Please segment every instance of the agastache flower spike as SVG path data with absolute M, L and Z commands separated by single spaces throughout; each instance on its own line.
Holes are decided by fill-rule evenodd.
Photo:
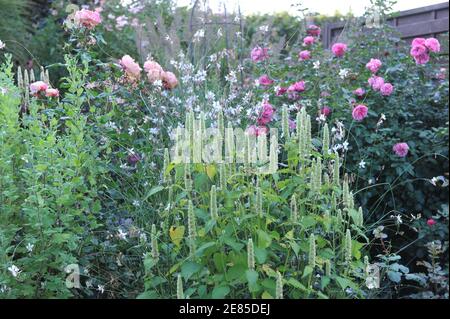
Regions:
M 189 239 L 190 253 L 192 257 L 195 253 L 196 249 L 195 241 L 197 236 L 196 226 L 196 223 L 193 205 L 192 201 L 189 201 L 188 206 L 188 237 Z
M 282 111 L 282 130 L 283 136 L 285 139 L 287 141 L 289 137 L 289 118 L 288 113 L 287 106 L 283 106 Z
M 260 163 L 265 163 L 268 161 L 267 146 L 267 136 L 266 134 L 262 134 L 257 137 L 258 145 L 258 158 Z
M 185 299 L 183 289 L 183 285 L 182 278 L 180 274 L 178 274 L 177 279 L 177 299 Z
M 335 186 L 339 186 L 340 184 L 340 163 L 339 156 L 336 152 L 335 154 L 335 160 L 333 166 L 333 182 Z
M 164 162 L 162 175 L 163 177 L 163 183 L 167 183 L 168 181 L 168 174 L 170 177 L 170 173 L 167 173 L 167 170 L 169 166 L 170 162 L 169 152 L 168 148 L 165 148 L 164 151 Z
M 17 81 L 19 89 L 21 89 L 21 91 L 24 87 L 23 81 L 23 77 L 22 70 L 20 66 L 18 66 L 17 71 Z
M 309 250 L 308 261 L 308 265 L 313 268 L 315 267 L 316 263 L 316 248 L 315 235 L 313 234 L 311 234 L 309 240 Z
M 220 163 L 219 166 L 219 175 L 220 187 L 222 190 L 226 190 L 227 188 L 227 178 L 228 180 L 227 173 L 227 168 L 224 163 Z
M 254 251 L 254 247 L 252 239 L 251 238 L 248 240 L 247 247 L 247 258 L 248 266 L 249 270 L 255 270 L 255 262 Z
M 331 261 L 327 259 L 325 262 L 325 275 L 328 277 L 332 276 L 331 275 Z
M 262 218 L 263 216 L 263 207 L 262 192 L 260 187 L 257 187 L 256 190 L 255 207 L 256 212 L 258 216 Z
M 270 173 L 275 174 L 278 168 L 278 143 L 277 136 L 274 134 L 271 135 L 270 152 L 270 161 L 269 165 Z
M 213 220 L 217 220 L 218 218 L 217 198 L 216 187 L 214 184 L 211 188 L 210 195 L 210 211 L 211 217 Z
M 346 230 L 345 241 L 345 245 L 344 243 L 345 251 L 345 261 L 348 265 L 351 261 L 352 257 L 352 240 L 351 233 L 349 229 Z
M 322 148 L 322 152 L 323 156 L 327 156 L 328 154 L 330 142 L 330 138 L 328 125 L 326 122 L 323 128 L 323 135 Z
M 297 222 L 298 220 L 298 208 L 295 194 L 293 195 L 292 195 L 290 204 L 291 214 L 291 218 L 292 222 Z
M 185 165 L 184 175 L 184 179 L 185 189 L 187 192 L 191 192 L 192 190 L 192 185 L 193 183 L 191 177 L 191 172 L 190 165 L 191 164 L 187 163 Z
M 282 276 L 280 272 L 278 271 L 277 271 L 276 288 L 276 299 L 283 299 L 283 287 Z
M 157 238 L 157 233 L 155 224 L 152 224 L 151 233 L 151 255 L 153 259 L 157 261 L 159 258 L 159 252 Z

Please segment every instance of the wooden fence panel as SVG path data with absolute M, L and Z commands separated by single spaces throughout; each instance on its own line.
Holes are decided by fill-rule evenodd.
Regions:
M 432 37 L 441 38 L 443 34 L 449 32 L 449 2 L 414 9 L 401 12 L 397 15 L 386 22 L 395 27 L 401 34 L 402 39 L 408 42 L 417 37 Z M 323 43 L 324 47 L 328 48 L 332 45 L 342 32 L 346 22 L 340 22 L 338 23 L 330 23 L 325 25 L 323 33 Z

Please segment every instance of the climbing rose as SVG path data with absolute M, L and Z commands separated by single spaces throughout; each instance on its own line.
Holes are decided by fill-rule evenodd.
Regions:
M 308 36 L 304 38 L 303 43 L 306 46 L 312 45 L 315 41 L 315 38 L 311 36 Z
M 398 143 L 393 146 L 393 150 L 396 154 L 397 156 L 402 157 L 406 157 L 408 153 L 409 149 L 409 147 L 407 143 Z
M 355 107 L 352 112 L 352 116 L 355 121 L 361 121 L 367 116 L 368 112 L 368 108 L 364 105 L 360 104 Z
M 364 96 L 365 92 L 366 91 L 362 88 L 358 88 L 354 90 L 353 93 L 354 94 L 359 97 L 360 97 Z
M 427 220 L 427 225 L 430 226 L 430 227 L 435 225 L 436 223 L 437 222 L 433 219 L 431 218 Z
M 47 90 L 46 88 L 45 95 L 48 97 L 57 97 L 59 96 L 59 92 L 58 89 L 48 88 Z
M 261 115 L 260 116 L 258 119 L 258 124 L 261 125 L 265 125 L 269 123 L 272 119 L 272 117 L 274 113 L 274 109 L 272 105 L 267 102 L 264 102 Z
M 83 9 L 76 12 L 74 17 L 75 23 L 88 29 L 93 29 L 96 25 L 100 24 L 102 20 L 100 14 L 97 12 L 84 9 Z
M 178 81 L 174 73 L 170 72 L 164 72 L 162 77 L 164 86 L 167 89 L 173 89 L 178 85 Z
M 311 57 L 311 52 L 307 50 L 306 50 L 299 52 L 299 60 L 309 60 Z
M 366 64 L 366 68 L 372 72 L 372 73 L 376 73 L 382 65 L 382 63 L 379 59 L 375 59 L 371 58 L 369 62 Z
M 46 91 L 48 89 L 48 85 L 45 82 L 41 81 L 36 81 L 38 82 L 31 83 L 30 86 L 30 93 L 33 95 L 35 95 L 42 91 Z
M 263 86 L 269 86 L 273 84 L 274 82 L 274 81 L 270 79 L 268 75 L 264 75 L 262 76 L 258 79 L 258 83 Z
M 251 57 L 252 61 L 257 62 L 263 61 L 269 57 L 268 54 L 268 48 L 255 47 L 251 52 Z
M 153 70 L 157 70 L 161 72 L 163 72 L 163 69 L 157 62 L 149 60 L 144 63 L 144 68 L 145 72 L 149 72 Z
M 383 96 L 387 96 L 391 95 L 394 89 L 393 85 L 390 83 L 385 83 L 380 87 L 380 91 Z
M 269 133 L 268 132 L 268 128 L 264 126 L 260 126 L 252 125 L 247 129 L 247 132 L 248 134 L 253 136 L 257 136 L 261 135 Z
M 288 91 L 289 92 L 303 92 L 305 89 L 305 82 L 303 81 L 299 81 L 289 86 Z
M 378 76 L 373 75 L 368 81 L 369 85 L 371 85 L 372 89 L 378 92 L 385 83 L 383 78 Z
M 327 117 L 331 114 L 332 111 L 330 107 L 326 106 L 323 106 L 320 111 L 321 114 Z
M 119 62 L 122 67 L 127 75 L 128 76 L 134 79 L 138 79 L 140 76 L 141 68 L 138 63 L 135 62 L 133 58 L 132 58 L 128 55 L 126 55 L 122 57 L 122 58 Z
M 335 43 L 332 47 L 332 51 L 335 56 L 338 57 L 342 57 L 345 53 L 347 50 L 347 45 L 344 43 Z
M 287 92 L 288 88 L 284 87 L 279 87 L 276 92 L 276 96 L 281 96 L 285 94 Z
M 309 25 L 307 29 L 307 34 L 311 35 L 312 36 L 320 36 L 321 32 L 321 30 L 319 26 L 312 24 L 313 25 Z
M 440 51 L 440 44 L 438 40 L 434 38 L 427 38 L 425 41 L 425 46 L 432 52 L 436 53 Z

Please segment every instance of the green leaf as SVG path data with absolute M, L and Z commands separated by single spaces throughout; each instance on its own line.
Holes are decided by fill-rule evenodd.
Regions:
M 181 267 L 181 274 L 185 280 L 187 280 L 194 274 L 199 271 L 202 267 L 200 264 L 193 262 L 185 262 Z
M 258 246 L 264 248 L 265 248 L 269 247 L 272 241 L 272 240 L 271 236 L 262 230 L 258 230 L 257 232 L 258 236 Z
M 250 292 L 256 292 L 259 288 L 257 282 L 259 275 L 255 270 L 248 270 L 245 272 L 249 288 Z
M 230 288 L 227 286 L 221 286 L 219 287 L 215 287 L 212 292 L 212 298 L 215 299 L 224 299 L 226 295 L 230 292 Z
M 303 273 L 302 278 L 304 278 L 312 274 L 313 272 L 313 268 L 310 266 L 305 266 Z

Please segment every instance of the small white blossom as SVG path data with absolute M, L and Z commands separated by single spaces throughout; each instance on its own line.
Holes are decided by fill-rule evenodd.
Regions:
M 0 50 L 5 48 L 5 46 L 6 46 L 4 42 L 0 40 Z
M 17 266 L 13 265 L 9 267 L 8 266 L 8 271 L 10 271 L 10 272 L 14 278 L 15 277 L 16 277 L 22 272 Z
M 30 253 L 32 252 L 34 248 L 34 244 L 30 243 L 29 242 L 26 246 L 27 251 Z
M 121 229 L 118 230 L 118 235 L 117 235 L 120 239 L 125 240 L 126 240 L 127 236 L 127 233 L 125 232 Z
M 320 67 L 320 61 L 317 61 L 313 62 L 313 69 L 319 69 Z
M 361 160 L 358 165 L 359 165 L 359 168 L 364 169 L 365 169 L 366 166 L 366 162 L 363 160 Z
M 102 294 L 103 294 L 105 289 L 104 285 L 98 285 L 97 287 L 97 291 L 98 291 Z
M 350 71 L 349 69 L 341 69 L 339 72 L 339 76 L 341 79 L 345 79 L 348 75 Z

